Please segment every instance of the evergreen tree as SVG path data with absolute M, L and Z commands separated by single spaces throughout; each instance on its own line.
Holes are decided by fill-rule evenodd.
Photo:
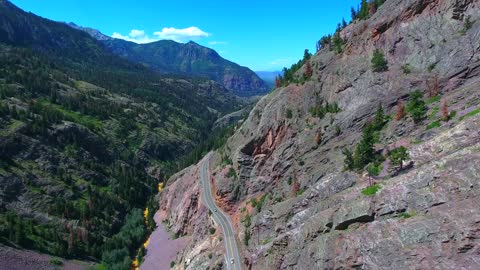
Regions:
M 382 104 L 379 101 L 378 105 L 374 121 L 374 125 L 376 130 L 381 130 L 385 124 L 386 120 L 386 117 L 383 108 Z
M 424 101 L 422 92 L 418 90 L 417 90 L 410 94 L 410 99 L 407 105 L 407 111 L 412 117 L 415 123 L 419 123 L 425 117 L 426 111 L 426 106 Z
M 341 32 L 337 31 L 332 38 L 332 49 L 338 54 L 342 53 L 343 50 L 344 40 L 341 38 L 340 33 Z
M 372 185 L 371 178 L 375 176 L 378 176 L 380 172 L 380 164 L 370 163 L 367 167 L 367 171 L 369 178 L 369 183 L 370 187 Z
M 391 161 L 392 164 L 396 166 L 400 165 L 400 171 L 403 167 L 403 161 L 407 160 L 409 159 L 409 155 L 408 151 L 404 146 L 400 146 L 400 147 L 393 150 L 389 153 L 389 157 Z
M 375 128 L 373 124 L 368 124 L 363 130 L 362 137 L 355 150 L 354 157 L 354 165 L 355 169 L 359 170 L 363 169 L 366 165 L 374 160 L 375 156 L 374 144 L 375 142 Z
M 317 52 L 321 50 L 323 48 L 329 45 L 330 45 L 332 37 L 330 34 L 322 37 L 317 43 Z
M 358 18 L 358 14 L 357 10 L 353 7 L 351 7 L 351 15 L 352 21 L 356 20 Z
M 360 5 L 360 9 L 358 13 L 358 18 L 362 20 L 364 20 L 368 18 L 369 16 L 369 5 L 367 1 L 368 0 L 362 0 Z
M 373 52 L 373 56 L 371 62 L 373 71 L 376 72 L 380 72 L 387 71 L 388 69 L 388 63 L 384 56 L 383 52 L 378 49 L 377 49 Z
M 311 58 L 312 54 L 308 52 L 310 51 L 307 49 L 305 49 L 304 54 L 303 61 L 307 61 Z

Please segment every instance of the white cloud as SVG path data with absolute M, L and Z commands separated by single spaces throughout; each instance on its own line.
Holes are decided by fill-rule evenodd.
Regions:
M 162 31 L 157 31 L 152 34 L 156 37 L 151 38 L 146 34 L 144 30 L 139 30 L 135 29 L 131 30 L 128 35 L 123 35 L 115 31 L 112 35 L 113 38 L 121 39 L 141 44 L 154 42 L 160 40 L 165 39 L 172 40 L 183 43 L 191 40 L 195 40 L 206 37 L 210 36 L 210 34 L 201 30 L 197 27 L 191 27 L 180 29 L 172 28 L 163 28 Z
M 145 31 L 143 30 L 137 30 L 133 29 L 133 31 L 132 29 L 129 35 L 133 38 L 141 38 L 145 37 Z
M 227 45 L 228 43 L 224 41 L 211 41 L 207 44 L 212 45 Z
M 113 38 L 121 39 L 141 44 L 153 42 L 159 40 L 157 39 L 150 39 L 148 35 L 147 36 L 143 30 L 138 30 L 135 29 L 131 30 L 127 37 L 119 33 L 115 32 L 112 35 Z
M 154 32 L 154 35 L 161 39 L 170 39 L 179 42 L 186 42 L 186 41 L 198 39 L 203 38 L 210 36 L 210 34 L 203 31 L 197 27 L 190 27 L 181 29 L 171 28 L 164 28 L 160 31 Z

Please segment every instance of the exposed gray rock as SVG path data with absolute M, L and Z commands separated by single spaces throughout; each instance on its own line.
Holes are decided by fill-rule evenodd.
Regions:
M 247 269 L 479 269 L 480 225 L 480 115 L 467 115 L 480 107 L 480 7 L 478 1 L 436 0 L 387 0 L 369 20 L 353 22 L 340 33 L 346 40 L 344 53 L 336 54 L 325 47 L 311 58 L 314 75 L 302 85 L 294 84 L 279 88 L 259 101 L 242 125 L 215 157 L 214 174 L 226 169 L 221 163 L 223 155 L 229 157 L 238 173 L 241 190 L 238 200 L 230 201 L 233 181 L 215 179 L 219 204 L 231 213 Z M 345 173 L 342 150 L 355 148 L 365 124 L 372 120 L 378 103 L 382 104 L 388 114 L 394 116 L 398 102 L 408 103 L 408 94 L 415 89 L 423 90 L 428 97 L 428 81 L 438 78 L 440 95 L 458 115 L 446 122 L 441 121 L 438 111 L 442 102 L 434 101 L 428 105 L 428 117 L 416 125 L 409 116 L 397 121 L 391 119 L 379 135 L 378 151 L 392 149 L 401 145 L 407 147 L 411 158 L 411 164 L 401 171 L 391 167 L 384 169 L 384 176 L 373 179 L 359 173 Z M 337 103 L 342 111 L 319 120 L 308 112 L 318 99 Z M 382 49 L 388 62 L 388 71 L 377 73 L 371 70 L 371 56 L 374 49 Z M 381 187 L 378 192 L 369 196 L 361 194 L 372 180 Z M 467 15 L 474 23 L 470 29 L 462 29 Z M 261 208 L 253 207 L 251 201 L 266 198 Z M 426 130 L 427 126 L 438 119 L 441 127 Z M 199 235 L 192 247 L 198 246 L 208 237 Z M 403 73 L 402 66 L 407 64 L 412 68 L 410 73 Z M 292 117 L 286 117 L 287 110 L 291 110 Z M 249 242 L 244 241 L 246 235 L 250 236 Z M 296 75 L 303 76 L 301 68 Z M 322 134 L 320 142 L 315 137 Z

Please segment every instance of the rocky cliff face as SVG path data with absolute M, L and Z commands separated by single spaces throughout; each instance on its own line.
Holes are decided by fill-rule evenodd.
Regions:
M 247 269 L 471 269 L 480 269 L 480 199 L 480 6 L 478 1 L 436 0 L 387 0 L 370 19 L 351 23 L 340 33 L 346 41 L 343 53 L 337 54 L 325 47 L 312 57 L 313 76 L 302 85 L 291 84 L 279 89 L 260 100 L 247 119 L 210 162 L 218 202 L 232 217 Z M 199 269 L 207 265 L 220 268 L 223 261 L 223 244 L 218 234 L 209 235 L 207 228 L 212 224 L 195 188 L 199 181 L 194 177 L 186 178 L 186 174 L 171 179 L 167 188 L 160 196 L 160 208 L 173 233 L 193 235 L 188 248 L 177 256 L 177 269 Z M 399 146 L 407 147 L 411 161 L 402 171 L 385 161 L 379 176 L 373 179 L 361 173 L 344 171 L 343 148 L 352 149 L 359 140 L 362 128 L 373 119 L 378 102 L 382 104 L 391 119 L 380 133 L 376 150 L 380 153 Z M 418 124 L 409 117 L 396 121 L 394 115 L 400 103 L 406 103 L 410 92 L 420 89 L 425 95 L 438 90 L 440 97 L 427 99 L 428 116 Z M 328 114 L 321 119 L 310 114 L 309 109 L 318 104 L 318 99 L 338 104 L 342 112 Z M 372 71 L 370 59 L 375 49 L 383 51 L 388 62 L 388 71 L 378 73 Z M 439 111 L 445 102 L 452 113 L 449 121 L 442 121 Z M 380 189 L 369 196 L 361 192 L 374 181 Z M 197 168 L 191 167 L 192 177 Z

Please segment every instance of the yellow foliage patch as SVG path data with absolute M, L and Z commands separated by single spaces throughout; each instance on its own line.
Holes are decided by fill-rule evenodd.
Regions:
M 164 183 L 159 183 L 158 186 L 158 192 L 161 192 L 162 191 L 164 187 Z

